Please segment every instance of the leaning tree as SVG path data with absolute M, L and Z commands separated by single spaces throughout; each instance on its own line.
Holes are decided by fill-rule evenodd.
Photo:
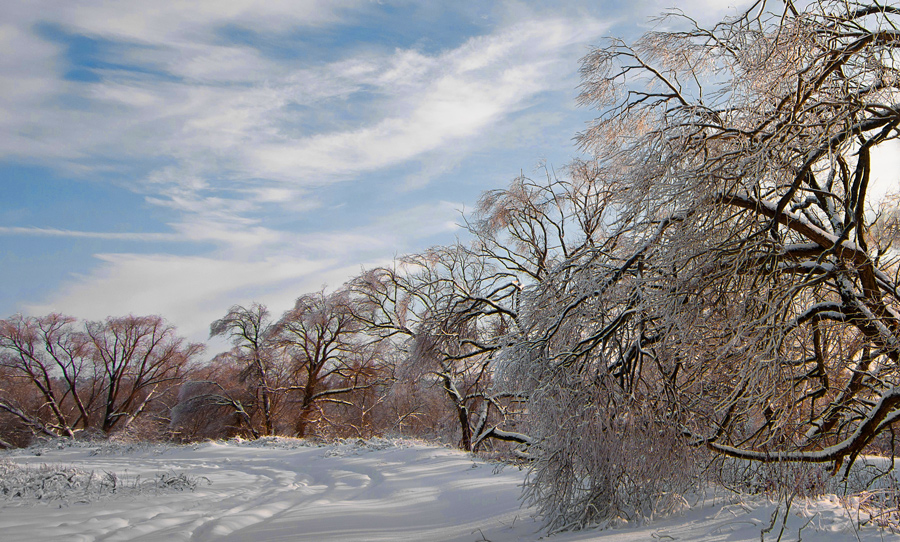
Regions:
M 406 256 L 393 268 L 377 268 L 366 272 L 350 284 L 359 302 L 357 315 L 369 335 L 391 343 L 403 359 L 397 369 L 400 381 L 405 384 L 432 382 L 440 389 L 459 433 L 459 447 L 468 451 L 478 450 L 492 439 L 523 444 L 531 442 L 529 437 L 515 430 L 508 415 L 515 412 L 522 398 L 515 387 L 497 386 L 494 380 L 493 357 L 516 316 L 513 305 L 517 290 L 515 276 L 498 268 L 494 264 L 466 246 L 459 244 L 434 247 L 421 254 Z
M 665 470 L 658 457 L 679 457 L 678 446 L 692 446 L 733 457 L 761 461 L 829 462 L 837 473 L 900 417 L 900 304 L 897 251 L 892 246 L 896 213 L 872 198 L 879 149 L 896 144 L 900 115 L 898 64 L 900 8 L 878 2 L 822 0 L 800 5 L 757 1 L 741 15 L 704 30 L 685 17 L 668 18 L 665 23 L 687 29 L 650 32 L 632 44 L 614 40 L 583 58 L 581 102 L 597 107 L 601 114 L 578 139 L 595 158 L 599 181 L 615 195 L 606 238 L 595 247 L 558 264 L 552 277 L 534 295 L 529 340 L 509 348 L 510 367 L 535 381 L 532 406 L 541 439 L 529 489 L 558 528 L 623 513 L 620 504 L 636 515 L 648 513 L 641 503 L 627 504 L 619 497 L 646 482 L 654 469 L 621 469 L 624 463 L 644 462 Z M 623 461 L 609 461 L 609 453 L 632 453 Z M 897 178 L 881 179 L 896 188 Z

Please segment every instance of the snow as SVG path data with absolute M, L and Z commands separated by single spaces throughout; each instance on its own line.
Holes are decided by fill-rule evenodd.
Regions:
M 527 471 L 517 466 L 485 461 L 459 451 L 414 441 L 381 439 L 321 445 L 295 439 L 274 438 L 255 441 L 211 442 L 187 446 L 131 445 L 104 443 L 51 444 L 0 453 L 0 538 L 5 541 L 108 541 L 143 540 L 260 542 L 265 541 L 531 541 L 547 536 L 529 509 L 520 507 L 519 495 Z M 676 540 L 724 541 L 759 540 L 761 531 L 770 525 L 773 512 L 784 508 L 764 497 L 719 493 L 698 498 L 683 514 L 642 525 L 564 533 L 547 537 L 550 542 Z M 889 540 L 897 536 L 870 525 L 859 526 L 852 502 L 826 496 L 817 500 L 794 500 L 781 540 Z M 782 526 L 781 512 L 766 540 L 776 540 Z

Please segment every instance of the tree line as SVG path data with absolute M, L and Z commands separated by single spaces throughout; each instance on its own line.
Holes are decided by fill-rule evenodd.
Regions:
M 236 306 L 211 326 L 211 334 L 230 338 L 234 348 L 208 364 L 196 364 L 199 346 L 186 344 L 156 316 L 84 323 L 56 315 L 5 320 L 0 331 L 4 378 L 0 403 L 6 423 L 48 434 L 125 430 L 151 411 L 169 431 L 196 436 L 213 430 L 251 436 L 405 432 L 445 437 L 467 450 L 501 447 L 532 462 L 525 496 L 538 506 L 552 528 L 572 528 L 615 517 L 642 518 L 670 506 L 726 458 L 762 462 L 816 462 L 843 476 L 860 453 L 894 447 L 894 425 L 900 416 L 900 261 L 894 243 L 900 236 L 900 213 L 895 199 L 873 200 L 873 156 L 900 136 L 900 8 L 876 1 L 820 0 L 806 4 L 759 1 L 737 16 L 705 29 L 686 16 L 673 15 L 634 43 L 612 40 L 583 58 L 580 102 L 596 108 L 599 116 L 577 139 L 587 158 L 483 194 L 474 213 L 463 218 L 470 239 L 400 258 L 391 266 L 367 270 L 334 291 L 303 295 L 278 321 L 262 305 Z

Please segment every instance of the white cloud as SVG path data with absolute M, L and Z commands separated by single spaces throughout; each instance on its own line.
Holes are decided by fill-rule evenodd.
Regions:
M 176 162 L 173 178 L 220 177 L 219 181 L 252 176 L 278 182 L 320 184 L 411 160 L 426 152 L 481 132 L 505 116 L 528 106 L 534 95 L 558 86 L 563 74 L 574 70 L 570 62 L 559 62 L 566 48 L 599 34 L 604 27 L 599 21 L 558 19 L 522 23 L 490 36 L 473 38 L 457 49 L 430 57 L 414 50 L 400 50 L 387 55 L 345 59 L 322 67 L 293 69 L 266 59 L 248 47 L 197 42 L 165 42 L 166 31 L 155 34 L 143 27 L 154 22 L 137 23 L 136 10 L 129 8 L 105 18 L 84 15 L 100 8 L 63 9 L 76 30 L 115 37 L 134 25 L 156 47 L 138 54 L 153 56 L 155 65 L 187 80 L 164 80 L 131 72 L 101 71 L 102 81 L 82 85 L 52 79 L 50 59 L 58 50 L 46 47 L 43 79 L 45 102 L 56 98 L 79 102 L 78 107 L 22 107 L 16 95 L 4 94 L 9 133 L 18 134 L 0 143 L 0 155 L 24 158 L 158 158 Z M 283 122 L 292 115 L 284 108 L 294 103 L 312 108 L 341 106 L 319 102 L 332 98 L 349 99 L 362 88 L 381 99 L 369 105 L 371 122 L 349 130 L 331 131 L 325 126 L 297 132 Z M 211 16 L 205 26 L 243 11 L 242 2 L 211 15 L 208 8 L 186 9 Z M 32 50 L 33 36 L 17 36 L 9 49 Z M 176 8 L 167 2 L 151 19 Z M 295 114 L 302 126 L 308 120 L 303 113 Z M 293 16 L 306 12 L 300 7 Z
M 505 120 L 533 106 L 542 93 L 571 88 L 581 45 L 598 37 L 607 25 L 591 17 L 520 20 L 451 49 L 430 53 L 413 48 L 364 52 L 320 65 L 266 58 L 249 46 L 225 43 L 214 31 L 229 23 L 277 34 L 293 27 L 332 24 L 353 2 L 242 1 L 184 2 L 161 0 L 152 4 L 61 2 L 42 8 L 19 5 L 5 18 L 16 23 L 0 25 L 0 45 L 18 54 L 0 56 L 0 127 L 8 137 L 0 138 L 0 159 L 38 162 L 73 175 L 115 171 L 119 164 L 150 164 L 131 186 L 149 202 L 176 216 L 164 225 L 174 233 L 112 233 L 4 226 L 0 234 L 159 242 L 178 241 L 213 244 L 203 256 L 100 254 L 96 270 L 72 278 L 43 302 L 26 306 L 31 313 L 61 311 L 92 319 L 126 312 L 163 314 L 194 339 L 202 339 L 209 323 L 233 304 L 256 300 L 276 305 L 325 284 L 337 285 L 359 270 L 361 263 L 384 263 L 395 254 L 423 248 L 417 245 L 458 230 L 460 203 L 422 200 L 352 229 L 321 222 L 303 232 L 284 231 L 272 218 L 323 210 L 321 186 L 341 181 L 364 182 L 367 173 L 420 161 L 423 167 L 419 176 L 399 179 L 397 189 L 418 187 L 452 168 L 476 145 L 480 152 L 503 143 L 489 137 Z M 54 23 L 73 33 L 139 46 L 113 49 L 112 63 L 140 64 L 164 75 L 113 69 L 96 70 L 99 82 L 65 81 L 62 46 L 37 37 L 32 30 L 38 21 Z
M 12 103 L 20 103 L 35 104 L 48 90 L 53 88 L 55 79 L 53 74 L 59 49 L 56 45 L 44 41 L 26 29 L 9 23 L 5 24 L 0 23 L 0 49 L 8 52 L 15 51 L 15 54 L 0 55 L 0 91 L 5 99 Z
M 40 8 L 46 12 L 52 10 L 60 19 L 89 33 L 152 43 L 160 41 L 191 40 L 208 37 L 204 34 L 225 23 L 237 23 L 245 27 L 266 29 L 272 31 L 281 31 L 294 27 L 313 27 L 331 24 L 340 20 L 341 11 L 361 4 L 362 0 L 270 0 L 263 2 L 252 0 L 156 0 L 150 5 L 140 2 L 74 2 L 70 0 L 58 0 L 53 7 L 45 5 Z
M 339 286 L 363 268 L 388 264 L 398 249 L 411 250 L 416 239 L 457 231 L 460 203 L 438 202 L 418 206 L 376 219 L 373 223 L 347 231 L 315 232 L 299 235 L 256 227 L 226 229 L 222 224 L 185 223 L 172 225 L 180 233 L 170 236 L 148 235 L 140 240 L 199 240 L 216 242 L 222 248 L 209 256 L 182 256 L 163 254 L 98 254 L 100 265 L 89 274 L 73 276 L 62 288 L 43 302 L 24 306 L 27 312 L 37 315 L 57 311 L 89 319 L 100 319 L 110 315 L 132 314 L 161 314 L 177 325 L 180 332 L 195 341 L 205 340 L 209 323 L 223 315 L 231 305 L 257 301 L 268 304 L 276 315 L 287 309 L 296 297 L 327 285 L 331 288 Z M 41 230 L 39 234 L 136 240 L 137 236 L 53 230 Z
M 55 310 L 88 319 L 102 319 L 109 315 L 136 314 L 160 314 L 178 325 L 180 332 L 196 340 L 203 340 L 211 322 L 223 315 L 232 304 L 250 301 L 268 290 L 291 290 L 293 296 L 318 287 L 332 276 L 328 271 L 335 266 L 335 261 L 272 256 L 254 261 L 234 260 L 210 257 L 187 257 L 167 255 L 103 254 L 96 256 L 102 264 L 88 276 L 77 277 L 47 302 L 26 306 L 29 313 L 44 314 Z
M 84 238 L 122 241 L 155 242 L 162 242 L 185 241 L 184 237 L 175 234 L 161 233 L 137 233 L 93 232 L 79 231 L 51 228 L 25 227 L 9 227 L 1 226 L 0 235 L 21 235 L 47 237 Z
M 392 232 L 394 236 L 399 237 L 401 232 L 408 242 L 443 234 L 458 232 L 462 221 L 461 212 L 465 206 L 461 203 L 441 201 L 430 203 L 424 203 L 403 211 L 379 218 L 372 227 L 383 231 L 388 234 Z M 395 242 L 400 242 L 399 238 Z
M 256 225 L 238 225 L 231 222 L 208 220 L 199 218 L 189 221 L 173 224 L 172 227 L 179 231 L 184 238 L 197 242 L 214 242 L 223 250 L 238 254 L 246 255 L 253 254 L 256 258 L 261 253 L 275 246 L 284 245 L 285 240 L 290 238 L 290 234 Z
M 541 92 L 557 88 L 574 66 L 559 62 L 560 56 L 568 47 L 600 34 L 606 26 L 598 21 L 575 21 L 559 19 L 522 23 L 495 35 L 471 39 L 459 48 L 433 58 L 403 50 L 380 62 L 383 66 L 377 70 L 369 64 L 354 75 L 360 82 L 376 86 L 382 92 L 397 92 L 393 100 L 403 104 L 385 106 L 403 114 L 387 117 L 374 124 L 350 131 L 324 133 L 305 138 L 265 142 L 253 148 L 247 170 L 267 172 L 271 177 L 284 178 L 298 175 L 321 182 L 322 175 L 332 175 L 336 179 L 405 162 L 433 150 L 482 133 L 503 118 L 528 106 L 533 98 Z

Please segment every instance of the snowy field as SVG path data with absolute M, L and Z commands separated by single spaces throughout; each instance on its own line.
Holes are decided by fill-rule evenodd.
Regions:
M 0 541 L 245 541 L 535 541 L 545 535 L 518 499 L 525 472 L 516 467 L 481 461 L 459 451 L 408 441 L 352 442 L 321 446 L 290 439 L 265 439 L 253 442 L 206 443 L 188 446 L 89 444 L 34 447 L 0 454 Z M 761 497 L 731 495 L 709 496 L 680 515 L 645 525 L 566 533 L 545 538 L 551 542 L 679 540 L 720 541 L 760 540 L 761 530 L 770 525 L 776 505 Z M 813 502 L 794 502 L 782 533 L 782 515 L 764 539 L 791 541 L 896 540 L 898 536 L 870 525 L 857 528 L 852 504 L 826 498 Z

